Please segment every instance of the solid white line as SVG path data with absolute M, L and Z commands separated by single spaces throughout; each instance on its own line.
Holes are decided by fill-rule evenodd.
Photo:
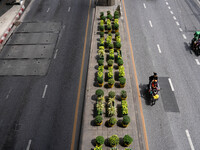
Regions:
M 145 9 L 146 9 L 146 6 L 144 2 L 143 4 Z
M 29 150 L 31 145 L 32 140 L 29 140 L 26 150 Z
M 48 7 L 47 12 L 49 12 L 50 8 L 49 9 Z
M 169 5 L 167 1 L 166 4 L 167 5 Z
M 176 21 L 177 26 L 179 26 L 180 25 L 178 21 Z
M 176 20 L 176 18 L 177 17 L 173 16 L 173 19 Z
M 180 28 L 178 29 L 182 32 L 183 31 L 182 28 Z
M 69 13 L 71 8 L 71 7 L 69 7 L 68 10 Z
M 169 12 L 173 15 L 174 14 L 173 11 L 171 11 Z
M 58 50 L 57 48 L 54 55 L 54 59 L 56 59 Z
M 157 44 L 157 47 L 160 54 L 161 52 L 161 50 L 159 44 Z
M 184 35 L 186 34 L 184 34 L 182 35 L 184 39 L 186 39 L 188 38 Z
M 172 82 L 170 78 L 168 78 L 169 84 L 170 82 L 171 90 L 174 91 L 174 88 Z
M 168 9 L 171 9 L 170 5 L 169 7 L 168 5 Z
M 151 27 L 153 27 L 152 23 L 149 19 L 149 23 Z
M 195 149 L 192 142 L 190 135 L 188 130 L 185 130 L 187 136 L 191 149 L 191 150 L 195 150 Z
M 10 89 L 6 97 L 7 100 L 9 96 L 11 91 L 13 90 L 11 89 Z
M 45 96 L 48 85 L 45 85 L 45 86 L 42 97 L 43 99 Z
M 199 64 L 200 66 L 200 63 L 198 59 L 195 59 L 195 60 L 198 66 Z

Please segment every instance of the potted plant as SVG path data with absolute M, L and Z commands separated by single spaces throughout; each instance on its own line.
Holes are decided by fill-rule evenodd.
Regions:
M 115 92 L 114 91 L 110 91 L 108 95 L 109 95 L 109 98 L 114 98 L 115 100 Z
M 107 17 L 107 19 L 112 20 L 113 16 L 110 14 L 108 14 Z
M 124 90 L 122 90 L 121 93 L 121 100 L 126 100 L 127 96 L 127 92 Z
M 104 143 L 104 137 L 102 136 L 97 136 L 96 139 L 96 145 L 99 146 L 103 145 Z
M 121 43 L 121 39 L 120 36 L 117 36 L 116 38 L 116 42 Z
M 120 42 L 116 42 L 116 49 L 119 50 L 120 50 L 121 46 L 121 43 Z
M 101 87 L 103 86 L 103 76 L 101 77 L 97 76 L 97 78 L 98 86 Z
M 97 146 L 93 149 L 96 150 L 102 150 L 102 146 L 103 148 L 102 144 L 101 146 Z
M 101 31 L 100 34 L 100 38 L 104 38 L 104 32 Z
M 118 145 L 119 143 L 119 137 L 117 135 L 113 135 L 108 139 L 110 140 L 108 140 L 111 147 L 114 147 Z
M 111 79 L 113 78 L 113 70 L 110 69 L 108 73 L 108 78 Z
M 104 91 L 100 89 L 97 89 L 96 92 L 97 98 L 104 97 Z
M 115 60 L 114 59 L 114 53 L 109 53 L 109 59 Z
M 118 66 L 124 65 L 123 64 L 123 59 L 121 58 L 119 58 L 117 62 L 118 62 Z
M 96 105 L 97 113 L 98 115 L 102 115 L 104 106 L 103 102 L 99 101 L 98 101 Z
M 101 115 L 97 115 L 95 118 L 95 123 L 98 127 L 99 126 L 103 123 L 103 119 Z
M 101 32 L 105 32 L 105 28 L 104 25 L 100 25 L 99 28 L 99 29 Z
M 98 59 L 98 61 L 97 61 L 99 66 L 104 66 L 104 60 L 102 59 Z
M 114 26 L 114 28 L 116 33 L 119 32 L 119 24 L 115 23 Z
M 130 121 L 130 117 L 128 115 L 124 115 L 123 118 L 122 123 L 123 127 L 127 127 L 129 125 Z
M 116 107 L 111 105 L 112 106 L 108 107 L 107 111 L 108 110 L 107 114 L 108 112 L 108 116 L 114 116 L 116 112 Z
M 121 102 L 122 108 L 122 114 L 124 115 L 128 115 L 128 105 L 126 100 L 122 100 Z
M 111 127 L 115 125 L 117 121 L 118 120 L 114 117 L 111 117 L 108 121 L 108 125 Z
M 108 49 L 113 49 L 114 47 L 114 46 L 111 42 L 108 47 L 110 48 Z
M 133 141 L 132 137 L 128 136 L 130 135 L 125 135 L 123 138 L 123 140 L 124 146 L 128 147 Z
M 114 19 L 118 19 L 119 17 L 119 11 L 115 11 L 114 14 Z
M 98 71 L 99 71 L 103 72 L 104 70 L 104 66 L 100 65 L 99 67 L 98 65 Z
M 121 33 L 117 32 L 115 34 L 115 41 L 117 37 L 121 35 L 119 34 Z
M 119 78 L 120 78 L 125 76 L 125 72 L 123 68 L 122 70 L 120 66 L 119 67 Z M 121 64 L 121 66 L 122 66 L 122 65 Z
M 98 54 L 100 59 L 104 59 L 104 57 L 105 51 L 103 49 L 99 49 L 101 50 L 98 50 Z
M 109 33 L 113 32 L 112 31 L 112 26 L 111 25 L 107 25 L 108 34 Z
M 113 66 L 114 61 L 111 59 L 110 58 L 107 62 L 109 67 Z
M 126 78 L 122 77 L 119 78 L 120 86 L 122 88 L 124 88 L 126 83 Z
M 111 88 L 114 86 L 115 80 L 113 79 L 109 79 L 108 82 L 108 87 Z

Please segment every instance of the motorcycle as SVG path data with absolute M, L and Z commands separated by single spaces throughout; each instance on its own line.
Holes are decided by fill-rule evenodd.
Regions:
M 155 103 L 159 98 L 158 90 L 156 89 L 152 89 L 150 92 L 151 97 L 150 98 L 150 104 L 151 106 L 155 105 Z

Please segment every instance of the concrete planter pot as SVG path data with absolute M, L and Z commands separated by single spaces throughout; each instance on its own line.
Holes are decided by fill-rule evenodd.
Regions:
M 124 88 L 125 86 L 125 84 L 120 84 L 120 88 Z

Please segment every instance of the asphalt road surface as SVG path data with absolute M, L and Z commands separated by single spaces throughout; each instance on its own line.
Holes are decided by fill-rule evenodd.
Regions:
M 200 30 L 200 5 L 199 1 L 193 0 L 161 0 L 163 1 L 155 0 L 126 0 L 125 4 L 129 25 L 135 61 L 142 99 L 142 103 L 147 133 L 149 148 L 151 150 L 190 150 L 199 149 L 200 145 L 200 126 L 200 103 L 199 99 L 200 95 L 200 62 L 199 64 L 200 58 L 196 56 L 189 48 L 189 43 L 193 37 L 194 31 Z M 161 87 L 160 98 L 153 107 L 148 105 L 148 100 L 146 86 L 148 83 L 148 77 L 154 73 L 152 72 L 157 72 L 160 78 L 159 80 Z
M 77 147 L 81 120 L 82 108 L 86 79 L 89 51 L 93 9 L 93 1 L 90 10 L 89 9 L 89 0 L 58 0 L 54 1 L 50 0 L 35 0 L 37 1 L 32 1 L 26 10 L 21 25 L 14 32 L 11 38 L 15 36 L 15 38 L 9 40 L 6 46 L 11 48 L 13 46 L 18 50 L 26 51 L 22 47 L 28 47 L 27 50 L 30 50 L 35 57 L 29 61 L 36 60 L 40 63 L 46 60 L 40 57 L 33 51 L 33 47 L 29 47 L 31 44 L 36 46 L 44 44 L 43 37 L 38 37 L 38 33 L 32 33 L 37 31 L 39 23 L 54 23 L 59 24 L 59 31 L 57 37 L 53 42 L 55 46 L 52 53 L 48 54 L 50 64 L 47 65 L 45 75 L 29 75 L 32 73 L 26 72 L 24 76 L 23 67 L 16 70 L 20 76 L 15 76 L 11 69 L 8 68 L 18 64 L 12 63 L 6 67 L 8 75 L 1 76 L 0 81 L 0 149 L 11 150 L 20 150 L 24 149 L 39 150 L 64 150 L 68 149 L 69 150 L 71 145 L 76 103 L 78 91 L 85 37 L 87 21 L 88 11 L 89 10 L 89 21 L 88 32 L 84 66 L 83 70 L 82 83 L 80 94 L 80 100 L 78 112 L 77 127 L 75 142 L 75 150 Z M 25 33 L 17 33 L 18 29 L 27 23 L 36 23 L 36 25 L 31 27 L 27 32 L 27 36 L 16 37 L 20 35 L 25 35 Z M 15 59 L 15 61 L 22 61 L 20 63 L 24 65 L 24 63 L 31 54 L 25 53 L 28 55 L 20 56 L 25 58 Z M 1 65 L 13 61 L 11 58 L 5 58 L 6 59 Z M 14 58 L 19 56 L 11 50 L 9 50 Z M 35 43 L 31 43 L 29 38 L 33 38 L 33 34 L 37 36 L 34 37 Z M 50 30 L 46 31 L 43 26 L 43 30 L 38 32 L 48 32 L 51 39 Z M 4 52 L 6 57 L 11 56 Z M 22 48 L 17 49 L 18 45 Z M 1 57 L 1 62 L 4 58 L 4 57 Z M 39 67 L 39 70 L 45 69 Z M 11 77 L 9 74 L 12 72 Z

